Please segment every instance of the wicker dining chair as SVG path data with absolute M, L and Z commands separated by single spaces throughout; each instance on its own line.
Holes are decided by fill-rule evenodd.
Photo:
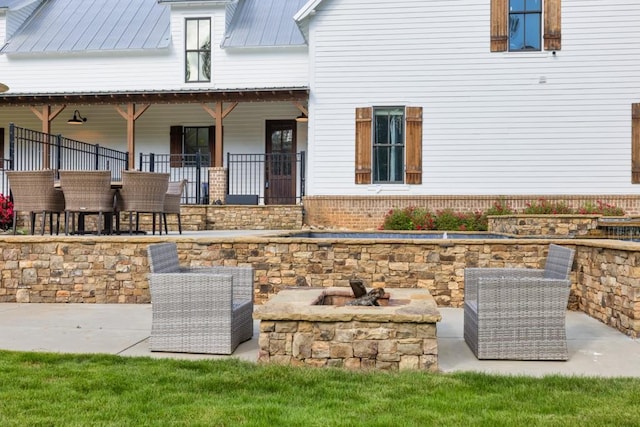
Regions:
M 176 242 L 148 245 L 148 251 L 150 266 L 149 283 L 152 307 L 152 323 L 150 341 L 150 351 L 224 354 L 232 354 L 239 344 L 252 338 L 253 334 L 253 317 L 254 274 L 252 266 L 181 267 L 179 262 Z
M 177 218 L 179 234 L 182 234 L 181 215 L 181 200 L 182 194 L 187 182 L 186 178 L 181 180 L 169 182 L 167 191 L 165 195 L 164 204 L 163 216 L 165 231 L 168 235 L 167 214 L 176 214 Z
M 6 174 L 8 178 L 14 206 L 13 215 L 13 234 L 16 234 L 17 216 L 17 212 L 28 212 L 30 221 L 30 230 L 31 234 L 35 234 L 35 230 L 36 214 L 42 213 L 42 225 L 41 234 L 45 233 L 46 218 L 49 214 L 49 226 L 50 234 L 53 234 L 53 214 L 57 214 L 57 219 L 56 234 L 59 233 L 60 214 L 64 211 L 65 205 L 64 195 L 61 190 L 54 187 L 55 175 L 55 171 L 51 170 L 40 170 L 36 171 L 7 171 Z
M 550 244 L 545 269 L 515 268 L 465 268 L 464 273 L 464 339 L 478 359 L 547 360 L 568 360 L 568 353 L 566 339 L 565 320 L 571 284 L 569 277 L 573 262 L 575 250 L 557 245 Z
M 139 214 L 146 213 L 152 215 L 152 233 L 155 234 L 156 226 L 156 214 L 159 219 L 159 234 L 162 234 L 162 214 L 164 210 L 164 204 L 165 196 L 167 192 L 170 175 L 169 173 L 160 173 L 137 171 L 122 171 L 122 187 L 119 193 L 119 206 L 122 212 L 129 212 L 129 233 L 133 234 L 134 228 L 132 223 L 134 213 L 136 218 L 135 231 L 139 232 Z
M 115 211 L 114 200 L 116 191 L 111 186 L 111 172 L 107 170 L 59 170 L 60 180 L 60 186 L 65 196 L 65 234 L 69 234 L 69 223 L 73 231 L 84 232 L 84 229 L 74 230 L 75 217 L 76 213 L 84 217 L 88 214 L 97 214 L 98 218 L 96 226 L 98 236 L 102 231 L 102 225 L 106 219 L 109 230 Z

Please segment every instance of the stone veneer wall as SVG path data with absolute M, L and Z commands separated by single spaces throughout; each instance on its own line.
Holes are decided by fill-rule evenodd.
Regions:
M 485 211 L 489 208 L 498 200 L 508 204 L 513 208 L 520 211 L 525 208 L 527 203 L 543 199 L 552 202 L 563 202 L 572 207 L 581 207 L 587 202 L 595 204 L 599 201 L 617 206 L 625 210 L 628 215 L 640 215 L 640 195 L 586 195 L 582 196 L 560 195 L 510 195 L 506 196 L 496 195 L 477 196 L 465 195 L 456 196 L 452 195 L 436 196 L 372 196 L 305 196 L 303 202 L 305 209 L 304 223 L 310 226 L 343 229 L 360 230 L 376 230 L 383 224 L 385 214 L 391 209 L 415 206 L 426 207 L 433 211 L 450 208 L 456 211 L 471 211 L 480 210 Z
M 526 236 L 585 236 L 597 229 L 600 215 L 501 215 L 501 216 L 488 216 L 488 228 L 489 232 L 500 233 L 506 233 L 511 235 Z
M 185 265 L 252 265 L 255 270 L 256 302 L 260 303 L 287 286 L 348 287 L 349 278 L 354 274 L 365 280 L 367 286 L 428 288 L 439 306 L 461 307 L 463 301 L 464 267 L 543 267 L 549 242 L 577 248 L 569 308 L 582 310 L 633 337 L 640 336 L 640 243 L 600 240 L 546 240 L 540 239 L 437 241 L 383 241 L 361 240 L 341 241 L 255 237 L 233 238 L 200 238 L 174 237 L 84 236 L 0 236 L 0 302 L 148 303 L 150 299 L 147 276 L 149 270 L 146 249 L 149 244 L 169 240 L 177 240 L 181 261 Z
M 303 207 L 299 205 L 263 205 L 255 206 L 233 205 L 181 205 L 181 221 L 183 231 L 226 230 L 298 230 L 302 228 L 303 214 Z M 151 231 L 152 218 L 150 214 L 140 214 L 140 229 Z M 167 214 L 168 232 L 176 232 L 178 228 L 177 214 Z M 96 215 L 88 215 L 85 222 L 87 230 L 95 230 Z M 18 227 L 28 228 L 28 214 L 21 213 L 18 217 Z M 128 214 L 121 214 L 121 230 L 128 230 L 129 222 Z M 40 233 L 41 216 L 38 215 L 36 226 L 36 233 Z M 64 215 L 62 215 L 60 226 L 61 233 L 64 234 Z M 47 219 L 45 231 L 49 233 L 48 221 Z
M 260 350 L 258 362 L 325 367 L 343 367 L 349 369 L 403 370 L 410 369 L 436 372 L 438 368 L 438 357 L 436 333 L 436 323 L 373 322 L 361 321 L 342 322 L 280 321 L 269 321 L 261 320 L 260 325 L 260 348 L 265 350 Z

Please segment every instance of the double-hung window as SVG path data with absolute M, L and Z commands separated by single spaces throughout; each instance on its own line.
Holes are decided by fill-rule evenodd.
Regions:
M 413 107 L 396 106 L 392 107 L 364 107 L 356 109 L 355 174 L 355 184 L 420 184 L 422 179 L 422 107 Z
M 509 51 L 514 52 L 547 50 L 554 51 L 561 49 L 561 0 L 490 0 L 491 15 L 490 30 L 490 51 L 495 52 Z
M 541 30 L 542 0 L 509 0 L 509 51 L 537 51 L 541 50 Z
M 185 35 L 185 82 L 209 82 L 211 79 L 211 20 L 208 18 L 186 18 Z

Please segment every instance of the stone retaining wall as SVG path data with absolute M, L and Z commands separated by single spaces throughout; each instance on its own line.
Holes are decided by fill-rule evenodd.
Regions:
M 192 238 L 173 235 L 169 237 L 149 236 L 76 236 L 0 236 L 1 302 L 148 303 L 150 299 L 147 279 L 148 265 L 146 249 L 149 244 L 171 239 L 178 242 L 181 261 L 184 265 L 253 265 L 255 272 L 256 300 L 259 304 L 286 286 L 347 287 L 353 274 L 365 280 L 367 286 L 429 289 L 439 306 L 460 307 L 463 301 L 464 267 L 543 267 L 549 242 L 575 247 L 577 251 L 569 307 L 586 311 L 590 315 L 634 337 L 640 336 L 640 243 L 600 240 L 554 240 L 536 239 L 492 240 L 436 240 L 376 241 L 364 239 L 347 241 L 256 237 L 232 238 Z
M 572 237 L 577 236 L 586 236 L 598 228 L 598 219 L 602 217 L 599 215 L 506 215 L 502 216 L 488 216 L 488 231 L 496 233 L 506 233 L 511 235 L 524 236 L 568 236 Z

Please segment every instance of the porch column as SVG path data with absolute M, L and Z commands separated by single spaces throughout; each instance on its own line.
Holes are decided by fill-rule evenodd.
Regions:
M 31 111 L 42 121 L 42 133 L 50 135 L 51 129 L 51 123 L 66 107 L 66 105 L 59 106 L 56 110 L 52 111 L 51 106 L 47 104 L 48 105 L 42 105 L 42 110 L 40 111 L 34 106 L 30 106 Z M 50 161 L 49 138 L 48 136 L 46 141 L 44 141 L 44 146 L 42 158 L 42 169 L 51 169 Z
M 136 103 L 128 103 L 126 112 L 122 110 L 119 106 L 115 106 L 115 108 L 120 115 L 127 121 L 127 144 L 129 168 L 131 170 L 135 169 L 135 121 L 151 106 L 148 104 L 140 106 L 140 110 L 136 112 Z
M 225 203 L 226 192 L 227 188 L 227 178 L 226 169 L 222 167 L 210 167 L 209 170 L 209 192 L 208 196 L 209 204 L 215 204 L 216 201 L 219 200 L 223 203 Z
M 215 153 L 212 153 L 213 157 L 212 166 L 222 168 L 224 163 L 223 158 L 223 119 L 238 105 L 238 101 L 231 104 L 225 109 L 223 109 L 223 101 L 218 101 L 215 106 L 215 110 L 210 108 L 207 104 L 201 103 L 203 108 L 215 121 Z

